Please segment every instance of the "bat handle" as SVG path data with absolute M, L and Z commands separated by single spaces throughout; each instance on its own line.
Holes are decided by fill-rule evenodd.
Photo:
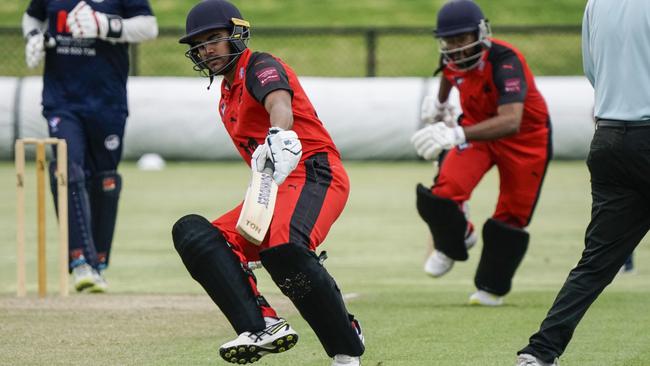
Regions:
M 269 159 L 267 159 L 265 163 L 264 169 L 261 171 L 264 173 L 272 175 L 274 171 L 274 166 L 273 162 Z

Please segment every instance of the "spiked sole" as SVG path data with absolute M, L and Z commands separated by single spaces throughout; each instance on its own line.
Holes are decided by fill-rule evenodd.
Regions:
M 89 288 L 88 292 L 98 294 L 102 293 L 106 293 L 107 289 L 106 286 L 96 285 L 98 284 L 94 284 Z
M 263 356 L 270 353 L 280 353 L 288 350 L 295 346 L 298 340 L 298 334 L 289 334 L 275 340 L 264 347 L 252 344 L 246 345 L 241 345 L 223 348 L 219 349 L 220 356 L 225 360 L 231 363 L 242 364 L 253 363 L 257 361 Z
M 94 286 L 94 282 L 92 280 L 88 279 L 89 280 L 82 280 L 75 284 L 75 288 L 77 292 L 80 292 L 86 289 Z

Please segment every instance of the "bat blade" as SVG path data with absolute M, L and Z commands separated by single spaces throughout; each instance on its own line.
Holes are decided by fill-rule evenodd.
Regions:
M 272 170 L 266 169 L 262 172 L 253 172 L 251 178 L 236 227 L 237 231 L 245 238 L 253 244 L 258 245 L 264 240 L 272 219 L 274 210 L 278 187 L 272 176 Z

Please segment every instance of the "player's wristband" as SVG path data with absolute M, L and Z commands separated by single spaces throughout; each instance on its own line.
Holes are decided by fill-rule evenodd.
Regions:
M 32 29 L 32 30 L 28 32 L 25 36 L 26 41 L 27 40 L 34 36 L 40 34 L 38 33 L 42 33 L 37 29 Z
M 463 144 L 467 142 L 463 127 L 459 126 L 457 126 L 453 128 L 455 137 L 455 143 L 458 145 Z
M 122 36 L 123 28 L 123 22 L 121 17 L 116 15 L 106 14 L 108 22 L 108 31 L 106 37 L 109 38 L 119 38 Z
M 279 127 L 271 127 L 268 132 L 268 135 L 273 135 L 279 132 L 283 131 L 285 130 Z

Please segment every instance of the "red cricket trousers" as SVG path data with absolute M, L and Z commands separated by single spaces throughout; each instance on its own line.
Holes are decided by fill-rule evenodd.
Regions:
M 549 129 L 541 129 L 532 132 L 520 133 L 514 136 L 491 141 L 471 141 L 466 148 L 455 147 L 445 156 L 436 182 L 432 188 L 432 194 L 456 201 L 460 205 L 470 199 L 472 192 L 489 169 L 496 165 L 500 180 L 498 201 L 492 218 L 519 228 L 525 228 L 529 223 L 539 196 L 542 184 L 552 153 Z
M 236 224 L 243 204 L 241 204 L 212 222 L 223 234 L 226 239 L 232 246 L 234 252 L 244 264 L 253 261 L 259 261 L 259 251 L 287 243 L 305 245 L 313 250 L 324 241 L 331 227 L 343 210 L 349 195 L 349 179 L 339 158 L 335 154 L 322 152 L 305 158 L 279 187 L 273 218 L 264 241 L 258 246 L 249 242 L 236 231 Z M 263 316 L 277 316 L 272 308 L 261 306 Z M 260 295 L 251 276 L 251 285 L 255 294 Z

